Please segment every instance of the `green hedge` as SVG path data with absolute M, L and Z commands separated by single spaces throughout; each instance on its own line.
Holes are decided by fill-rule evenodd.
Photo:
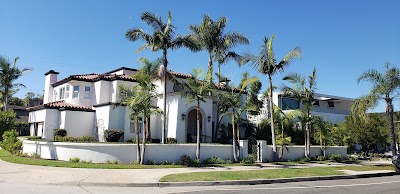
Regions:
M 0 142 L 2 139 L 2 135 L 7 131 L 11 131 L 9 130 L 15 129 L 16 121 L 16 113 L 13 111 L 0 111 Z
M 63 137 L 67 136 L 67 131 L 64 129 L 54 129 L 54 133 L 53 131 L 54 135 L 54 137 L 58 136 Z
M 12 131 L 6 131 L 2 136 L 3 139 L 1 143 L 0 141 L 0 146 L 5 150 L 13 154 L 18 154 L 22 149 L 22 142 L 17 138 L 18 134 L 19 133 L 14 130 L 10 130 Z
M 59 142 L 84 142 L 82 143 L 91 142 L 96 142 L 98 141 L 94 138 L 90 136 L 74 137 L 67 136 L 63 137 L 59 136 L 55 136 L 54 141 Z
M 104 137 L 107 142 L 118 142 L 120 138 L 124 135 L 124 131 L 123 130 L 115 129 L 109 129 L 104 131 Z

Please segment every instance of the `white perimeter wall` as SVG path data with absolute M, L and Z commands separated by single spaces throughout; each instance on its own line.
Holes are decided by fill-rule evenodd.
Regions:
M 79 143 L 57 142 L 40 142 L 25 140 L 23 143 L 23 152 L 30 154 L 35 153 L 39 154 L 41 158 L 48 159 L 62 160 L 67 161 L 71 158 L 77 157 L 87 161 L 91 160 L 96 163 L 104 163 L 111 160 L 116 160 L 123 163 L 129 163 L 136 160 L 136 144 L 113 144 L 91 143 Z M 155 160 L 158 164 L 165 160 L 179 162 L 181 156 L 185 154 L 190 156 L 191 158 L 195 158 L 196 144 L 148 144 L 146 146 L 145 161 L 151 161 Z M 215 156 L 225 160 L 228 159 L 232 159 L 232 145 L 201 144 L 201 161 L 214 156 Z
M 40 154 L 41 158 L 48 159 L 62 160 L 67 161 L 71 158 L 77 157 L 87 161 L 91 160 L 96 163 L 104 163 L 111 160 L 116 160 L 123 163 L 129 163 L 136 160 L 136 144 L 121 144 L 87 143 L 52 142 L 46 142 L 23 140 L 23 153 L 31 154 L 34 153 Z M 155 160 L 158 164 L 165 160 L 179 162 L 182 155 L 188 155 L 192 158 L 195 158 L 196 148 L 196 144 L 147 144 L 146 147 L 145 158 L 145 162 Z M 232 160 L 232 145 L 202 144 L 200 151 L 202 160 L 215 156 L 225 160 L 230 159 Z M 293 160 L 305 157 L 304 156 L 304 146 L 287 146 L 289 150 L 284 149 L 284 160 Z M 262 156 L 261 162 L 272 161 L 272 146 L 266 145 L 265 141 L 259 141 L 261 147 L 260 152 Z M 347 157 L 347 146 L 333 146 L 326 148 L 326 155 L 339 154 L 343 158 Z M 248 156 L 248 141 L 240 141 L 240 157 L 243 158 Z M 314 157 L 320 155 L 320 150 L 318 146 L 311 146 L 311 156 Z
M 283 150 L 283 159 L 286 160 L 294 160 L 302 158 L 306 157 L 305 156 L 305 151 L 304 146 L 296 145 L 293 145 L 289 146 L 285 146 Z M 258 141 L 260 148 L 261 161 L 263 162 L 268 161 L 272 161 L 273 160 L 272 149 L 272 145 L 268 145 L 267 146 L 266 141 Z M 326 156 L 328 156 L 334 154 L 338 154 L 343 158 L 347 158 L 347 146 L 327 146 L 326 149 Z M 311 146 L 310 149 L 310 157 L 314 157 L 322 155 L 321 153 L 320 146 Z M 277 146 L 277 150 L 279 156 L 280 154 L 280 146 Z

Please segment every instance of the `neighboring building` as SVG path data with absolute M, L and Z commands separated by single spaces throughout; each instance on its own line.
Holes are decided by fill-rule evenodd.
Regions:
M 135 135 L 135 121 L 130 119 L 130 108 L 123 106 L 114 106 L 119 98 L 118 88 L 122 85 L 135 86 L 137 83 L 130 75 L 137 73 L 137 69 L 123 67 L 103 74 L 94 74 L 72 75 L 59 81 L 57 77 L 59 73 L 51 70 L 45 74 L 44 103 L 40 105 L 28 108 L 29 112 L 29 126 L 31 135 L 40 136 L 49 140 L 53 140 L 53 129 L 60 128 L 67 129 L 67 136 L 93 136 L 104 142 L 104 130 L 109 129 L 119 129 L 124 130 L 124 141 L 132 139 Z M 196 110 L 195 102 L 188 104 L 186 99 L 182 98 L 178 91 L 179 87 L 175 87 L 172 82 L 168 79 L 167 92 L 167 128 L 166 137 L 172 138 L 176 138 L 178 143 L 189 142 L 195 142 L 196 136 Z M 211 96 L 205 96 L 205 102 L 200 102 L 201 110 L 201 142 L 211 142 L 214 132 L 216 119 L 216 98 Z M 161 115 L 153 115 L 150 119 L 149 127 L 152 135 L 152 139 L 161 139 L 161 126 L 162 124 Z M 162 89 L 163 85 L 160 80 L 156 80 L 154 84 L 156 88 L 158 95 L 154 102 L 154 106 L 159 107 L 163 107 Z M 190 75 L 169 71 L 169 73 L 174 75 L 179 79 L 183 80 L 191 77 Z M 225 117 L 221 123 L 227 123 L 231 120 Z M 140 120 L 140 132 L 143 127 L 143 124 Z M 242 98 L 245 103 L 246 94 L 243 94 Z M 241 117 L 246 118 L 245 113 Z
M 345 120 L 345 116 L 349 115 L 350 111 L 350 107 L 354 100 L 354 99 L 336 96 L 316 93 L 314 95 L 314 106 L 311 113 L 314 115 L 319 115 L 326 120 L 331 122 L 335 124 L 339 122 L 343 122 Z M 273 92 L 273 103 L 278 106 L 281 110 L 286 111 L 297 109 L 301 106 L 297 100 L 292 98 L 283 96 L 281 92 Z M 248 115 L 249 121 L 255 124 L 259 124 L 263 118 L 270 118 L 269 103 L 268 97 L 264 100 L 262 95 L 259 95 L 259 99 L 263 100 L 264 104 L 260 111 L 260 115 Z

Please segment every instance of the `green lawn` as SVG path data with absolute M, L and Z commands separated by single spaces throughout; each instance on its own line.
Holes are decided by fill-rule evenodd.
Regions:
M 393 166 L 343 166 L 341 167 L 323 167 L 301 168 L 292 168 L 276 169 L 258 170 L 236 171 L 228 171 L 206 172 L 202 172 L 188 173 L 167 175 L 160 180 L 162 182 L 177 182 L 200 181 L 213 181 L 236 180 L 242 180 L 263 179 L 284 178 L 299 177 L 322 176 L 339 175 L 343 175 L 344 173 L 337 170 L 352 170 L 356 171 L 379 170 L 393 170 Z
M 76 163 L 65 161 L 50 160 L 31 158 L 33 157 L 24 157 L 12 155 L 8 152 L 2 149 L 0 149 L 0 158 L 1 160 L 13 163 L 22 164 L 32 165 L 47 166 L 59 167 L 78 168 L 85 168 L 108 169 L 143 169 L 166 168 L 181 168 L 186 166 L 178 165 L 147 165 L 113 164 L 109 164 L 87 163 Z

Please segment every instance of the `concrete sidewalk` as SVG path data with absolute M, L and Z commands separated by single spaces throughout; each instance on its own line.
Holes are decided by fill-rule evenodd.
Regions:
M 240 166 L 218 167 L 192 168 L 176 168 L 154 169 L 94 169 L 72 168 L 38 166 L 17 164 L 5 162 L 0 159 L 0 182 L 5 182 L 42 184 L 81 185 L 130 186 L 153 186 L 158 184 L 160 179 L 165 176 L 170 174 L 194 172 L 219 171 L 255 170 L 279 168 L 283 166 L 266 163 L 255 166 Z M 344 164 L 335 163 L 330 164 L 310 164 L 290 166 L 284 168 L 303 167 L 330 166 L 338 166 Z M 346 170 L 346 173 L 352 174 L 352 173 Z M 376 173 L 374 172 L 365 172 L 368 173 Z M 381 174 L 384 171 L 380 171 Z

